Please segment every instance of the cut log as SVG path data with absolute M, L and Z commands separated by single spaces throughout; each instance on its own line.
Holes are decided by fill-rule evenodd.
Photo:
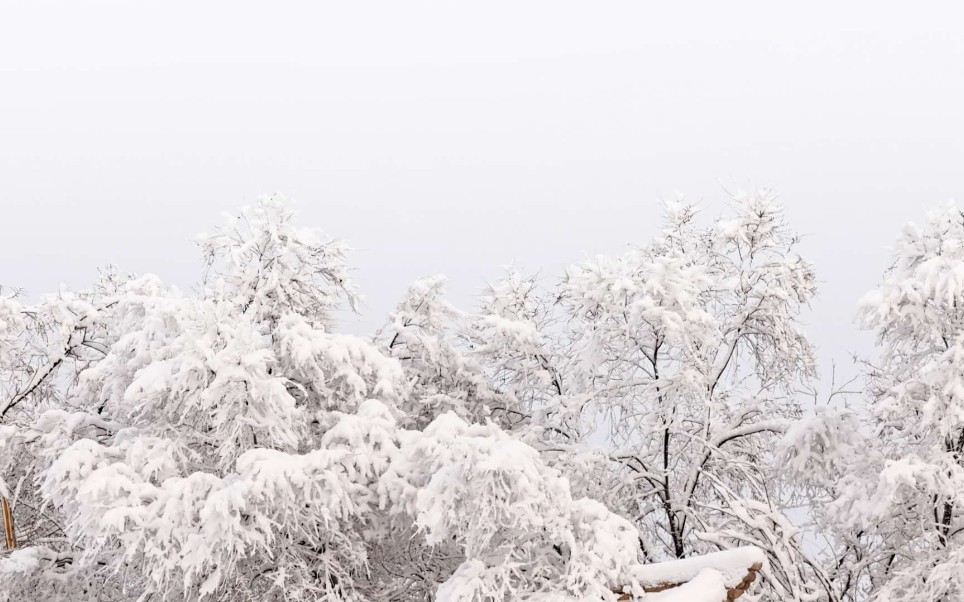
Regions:
M 762 563 L 755 563 L 750 566 L 746 575 L 740 583 L 736 587 L 728 589 L 727 598 L 730 601 L 735 600 L 748 590 L 751 585 L 755 580 L 758 572 L 762 569 Z
M 719 602 L 731 602 L 741 597 L 750 587 L 763 567 L 765 559 L 764 554 L 758 548 L 746 547 L 687 558 L 640 566 L 632 573 L 633 580 L 640 584 L 646 593 L 658 593 L 679 588 L 694 580 L 703 571 L 709 570 L 718 573 L 722 580 L 727 596 Z M 634 599 L 631 594 L 622 593 L 619 600 L 628 601 Z M 618 594 L 623 590 L 613 590 Z

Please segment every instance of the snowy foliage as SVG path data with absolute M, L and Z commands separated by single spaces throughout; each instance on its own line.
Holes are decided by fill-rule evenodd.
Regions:
M 535 280 L 511 271 L 503 281 L 488 287 L 478 314 L 460 319 L 470 356 L 483 366 L 492 390 L 503 398 L 491 409 L 510 412 L 514 418 L 504 425 L 537 447 L 585 493 L 634 521 L 639 531 L 639 553 L 649 562 L 747 545 L 760 546 L 771 561 L 765 588 L 779 597 L 805 600 L 826 590 L 822 574 L 801 550 L 801 536 L 782 512 L 791 495 L 780 474 L 769 466 L 777 437 L 801 415 L 793 391 L 814 374 L 814 354 L 799 324 L 799 313 L 816 292 L 812 267 L 792 251 L 796 243 L 770 193 L 760 190 L 734 199 L 734 217 L 700 225 L 695 208 L 682 202 L 668 204 L 664 227 L 654 242 L 614 258 L 599 257 L 571 267 L 557 290 L 540 291 Z M 600 454 L 599 440 L 606 441 L 610 450 Z
M 341 245 L 293 225 L 290 208 L 270 197 L 199 241 L 207 269 L 198 295 L 185 295 L 150 276 L 122 278 L 109 271 L 90 295 L 61 294 L 29 307 L 10 294 L 2 298 L 3 425 L 3 496 L 13 500 L 21 547 L 0 559 L 0 597 L 11 600 L 40 595 L 45 600 L 399 600 L 430 599 L 472 601 L 525 598 L 542 592 L 613 599 L 612 587 L 634 587 L 631 569 L 639 563 L 637 527 L 598 502 L 573 495 L 567 478 L 535 448 L 498 426 L 516 424 L 507 414 L 526 400 L 526 393 L 497 391 L 479 358 L 512 362 L 505 349 L 517 345 L 528 355 L 540 345 L 534 328 L 514 328 L 526 308 L 504 307 L 486 317 L 459 313 L 440 300 L 441 280 L 419 281 L 393 315 L 391 340 L 373 342 L 334 331 L 337 311 L 357 304 Z M 478 350 L 475 343 L 496 336 L 495 348 Z
M 485 288 L 475 309 L 450 305 L 441 275 L 415 281 L 374 337 L 340 333 L 337 316 L 360 306 L 344 244 L 297 225 L 289 204 L 280 197 L 266 197 L 198 240 L 205 269 L 195 292 L 186 294 L 151 276 L 124 276 L 107 269 L 88 293 L 61 292 L 30 303 L 19 291 L 0 290 L 0 496 L 12 501 L 19 547 L 0 556 L 0 600 L 171 600 L 462 602 L 615 600 L 623 591 L 650 602 L 721 601 L 759 563 L 761 580 L 746 600 L 951 600 L 964 597 L 961 506 L 964 498 L 964 216 L 955 207 L 934 214 L 926 228 L 907 227 L 885 283 L 861 304 L 860 321 L 878 333 L 882 356 L 868 367 L 868 412 L 835 408 L 810 413 L 797 397 L 815 376 L 815 357 L 800 319 L 816 291 L 814 270 L 795 250 L 798 242 L 770 191 L 736 195 L 727 216 L 711 220 L 683 201 L 669 203 L 657 237 L 616 257 L 596 257 L 571 266 L 555 285 L 513 267 Z
M 866 436 L 858 453 L 851 453 L 839 471 L 829 515 L 842 532 L 840 540 L 846 543 L 839 565 L 847 569 L 852 592 L 844 592 L 856 598 L 866 594 L 874 600 L 954 600 L 964 597 L 964 550 L 962 510 L 964 503 L 964 212 L 953 206 L 931 213 L 925 226 L 906 225 L 895 248 L 896 262 L 880 287 L 861 300 L 859 322 L 878 334 L 880 357 L 868 365 L 868 408 Z

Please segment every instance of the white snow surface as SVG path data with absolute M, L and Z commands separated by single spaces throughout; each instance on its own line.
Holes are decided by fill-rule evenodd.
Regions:
M 648 594 L 642 598 L 646 602 L 721 602 L 726 599 L 727 587 L 724 574 L 716 570 L 704 568 L 691 580 L 679 587 L 652 594 Z M 702 558 L 695 558 L 691 560 L 699 560 Z
M 4 558 L 0 559 L 0 573 L 12 574 L 21 573 L 30 573 L 40 566 L 39 552 L 37 548 L 26 548 L 16 549 Z
M 637 566 L 631 576 L 644 587 L 652 587 L 665 584 L 690 582 L 694 581 L 708 569 L 715 571 L 722 577 L 722 582 L 727 588 L 736 586 L 742 581 L 751 566 L 757 563 L 764 565 L 766 560 L 763 551 L 756 547 L 748 546 L 687 558 Z

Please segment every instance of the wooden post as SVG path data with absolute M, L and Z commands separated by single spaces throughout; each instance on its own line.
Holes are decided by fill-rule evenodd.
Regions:
M 16 548 L 16 540 L 13 517 L 8 501 L 5 497 L 0 500 L 0 506 L 2 506 L 2 513 L 6 544 L 6 548 L 9 550 Z

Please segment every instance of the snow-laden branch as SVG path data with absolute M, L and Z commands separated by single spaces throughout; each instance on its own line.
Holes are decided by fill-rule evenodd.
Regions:
M 14 408 L 55 375 L 58 367 L 75 354 L 80 347 L 87 347 L 105 356 L 108 347 L 101 342 L 87 338 L 89 330 L 95 323 L 100 312 L 114 306 L 112 301 L 99 308 L 83 307 L 84 313 L 78 317 L 68 305 L 56 312 L 70 317 L 64 322 L 45 325 L 44 328 L 54 328 L 64 331 L 58 343 L 43 350 L 42 364 L 34 370 L 29 379 L 12 396 L 0 402 L 0 421 Z

